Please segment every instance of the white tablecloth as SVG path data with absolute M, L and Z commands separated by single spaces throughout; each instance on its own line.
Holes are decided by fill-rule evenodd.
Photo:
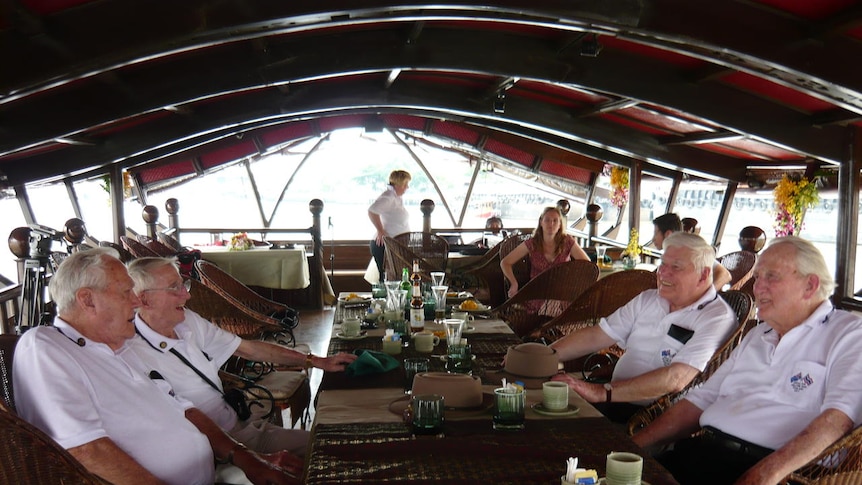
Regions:
M 217 264 L 220 268 L 247 285 L 279 289 L 299 289 L 308 287 L 310 283 L 309 269 L 305 249 L 301 247 L 297 249 L 254 249 L 243 251 L 215 250 L 202 248 L 202 258 Z

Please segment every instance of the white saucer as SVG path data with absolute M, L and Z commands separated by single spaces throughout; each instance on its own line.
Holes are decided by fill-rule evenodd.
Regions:
M 337 337 L 344 340 L 358 340 L 363 339 L 367 336 L 365 332 L 360 333 L 360 335 L 354 336 L 347 336 L 342 333 L 343 332 L 338 332 L 337 331 L 336 336 Z
M 538 414 L 549 416 L 570 416 L 579 413 L 580 409 L 576 406 L 570 404 L 566 409 L 555 411 L 549 410 L 544 407 L 543 403 L 539 402 L 531 406 L 531 409 Z
M 476 331 L 476 327 L 474 326 L 467 326 L 462 330 L 462 334 L 468 334 L 472 333 Z

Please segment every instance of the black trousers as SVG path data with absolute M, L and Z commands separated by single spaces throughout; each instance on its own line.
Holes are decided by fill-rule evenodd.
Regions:
M 382 245 L 378 245 L 375 239 L 372 239 L 369 245 L 372 257 L 373 257 L 377 266 L 380 276 L 379 281 L 382 282 L 386 280 L 386 276 L 384 272 L 384 259 L 385 247 Z
M 736 451 L 730 450 L 710 440 L 699 437 L 694 437 L 677 442 L 672 450 L 661 454 L 655 457 L 682 485 L 731 485 L 744 473 L 758 462 L 760 458 Z
M 629 423 L 627 422 L 634 414 L 643 409 L 643 406 L 622 402 L 613 402 L 609 403 L 593 403 L 593 406 L 606 417 L 613 422 L 623 424 Z

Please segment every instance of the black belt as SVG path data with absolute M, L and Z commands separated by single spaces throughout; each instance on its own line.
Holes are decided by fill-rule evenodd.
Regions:
M 711 442 L 729 450 L 744 454 L 759 460 L 774 452 L 774 450 L 751 443 L 731 435 L 725 433 L 711 426 L 704 426 L 701 438 Z

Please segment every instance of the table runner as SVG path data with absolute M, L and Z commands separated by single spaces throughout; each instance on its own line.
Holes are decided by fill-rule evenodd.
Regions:
M 517 345 L 521 341 L 513 334 L 484 334 L 477 333 L 467 335 L 476 359 L 473 362 L 473 374 L 481 378 L 484 384 L 495 384 L 496 382 L 487 378 L 485 370 L 501 368 L 501 362 L 510 346 Z M 320 389 L 349 389 L 402 387 L 404 379 L 403 366 L 383 374 L 350 377 L 345 373 L 325 373 L 321 382 Z M 382 350 L 382 342 L 380 338 L 367 337 L 360 340 L 345 340 L 332 337 L 327 355 L 332 355 L 339 352 L 352 352 L 358 349 Z M 429 358 L 430 371 L 445 372 L 445 361 L 440 357 L 446 354 L 445 339 L 436 346 L 431 354 L 417 352 L 412 345 L 403 349 L 401 354 L 394 357 L 403 362 L 404 358 L 419 357 Z
M 444 437 L 414 437 L 405 423 L 316 424 L 314 430 L 314 440 L 309 455 L 306 483 L 310 485 L 356 483 L 371 484 L 375 483 L 518 484 L 559 484 L 568 457 L 577 456 L 583 466 L 596 469 L 600 475 L 604 474 L 606 455 L 612 451 L 628 451 L 644 454 L 625 434 L 622 429 L 602 417 L 565 420 L 529 421 L 524 430 L 513 432 L 494 431 L 488 419 L 444 423 Z M 678 483 L 655 460 L 645 455 L 643 478 L 652 485 L 672 485 Z

